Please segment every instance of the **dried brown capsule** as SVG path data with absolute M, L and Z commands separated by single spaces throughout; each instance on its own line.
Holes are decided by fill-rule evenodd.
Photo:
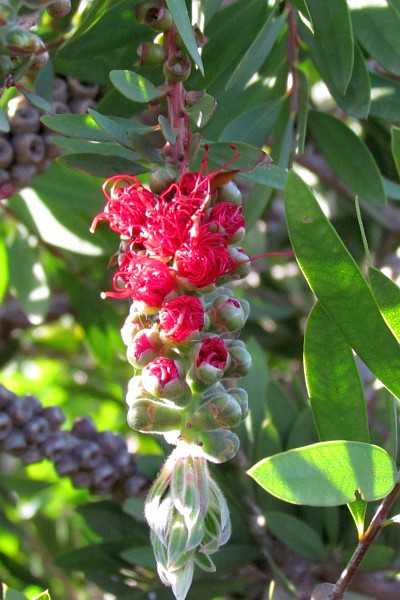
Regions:
M 27 133 L 14 136 L 12 143 L 16 160 L 20 165 L 35 165 L 40 163 L 43 159 L 45 155 L 45 146 L 43 141 L 39 135 L 32 133 Z
M 4 169 L 10 165 L 13 159 L 13 150 L 12 146 L 8 140 L 4 137 L 0 137 L 0 168 Z

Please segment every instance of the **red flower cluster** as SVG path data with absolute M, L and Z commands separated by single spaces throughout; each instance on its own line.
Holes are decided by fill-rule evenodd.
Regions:
M 91 230 L 95 229 L 99 221 L 106 220 L 112 230 L 120 234 L 126 241 L 124 253 L 119 260 L 119 268 L 113 279 L 114 291 L 104 294 L 113 297 L 130 297 L 135 301 L 145 302 L 149 307 L 161 307 L 171 292 L 179 293 L 178 286 L 191 290 L 207 287 L 217 282 L 221 277 L 234 271 L 239 263 L 233 257 L 229 245 L 241 238 L 244 230 L 244 219 L 241 213 L 241 207 L 231 202 L 224 202 L 211 207 L 211 182 L 213 174 L 204 175 L 200 173 L 183 173 L 179 182 L 172 184 L 162 195 L 157 195 L 144 188 L 134 176 L 115 176 L 107 180 L 102 188 L 107 200 L 104 210 L 94 219 Z

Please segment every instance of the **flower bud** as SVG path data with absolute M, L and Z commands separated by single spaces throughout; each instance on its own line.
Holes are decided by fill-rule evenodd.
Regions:
M 218 188 L 217 189 L 217 202 L 231 202 L 237 205 L 242 205 L 242 195 L 237 185 L 233 181 L 229 181 L 229 182 Z
M 156 194 L 160 194 L 166 190 L 179 176 L 179 172 L 174 166 L 166 164 L 166 166 L 158 167 L 150 172 L 149 181 L 149 186 L 152 192 Z
M 227 340 L 226 343 L 231 360 L 229 367 L 226 372 L 226 376 L 235 378 L 244 376 L 248 374 L 251 368 L 252 364 L 251 356 L 247 350 L 243 341 L 241 340 Z
M 124 324 L 121 330 L 121 335 L 122 339 L 126 346 L 127 346 L 131 343 L 138 332 L 146 328 L 150 328 L 152 326 L 152 322 L 148 318 L 143 315 L 136 312 L 134 304 L 132 305 L 130 313 L 126 319 Z
M 244 252 L 242 248 L 235 247 L 229 246 L 229 253 L 232 258 L 237 265 L 235 269 L 230 273 L 230 278 L 234 280 L 241 279 L 245 277 L 250 273 L 251 269 L 251 263 L 248 255 Z
M 181 55 L 171 56 L 164 64 L 163 69 L 165 77 L 169 80 L 173 82 L 177 82 L 184 81 L 188 78 L 191 72 L 191 64 L 189 59 L 186 55 L 182 54 Z
M 158 357 L 143 368 L 142 375 L 142 384 L 145 390 L 157 398 L 163 398 L 175 401 L 188 398 L 188 385 L 185 378 L 185 371 L 182 363 L 165 357 Z
M 229 331 L 231 332 L 240 330 L 244 326 L 250 311 L 250 304 L 245 300 L 235 298 L 224 295 L 220 295 L 214 300 L 208 314 L 209 314 L 212 326 L 219 331 Z
M 157 331 L 149 329 L 143 329 L 137 333 L 132 341 L 128 346 L 127 351 L 127 356 L 128 360 L 133 367 L 138 368 L 142 368 L 148 364 L 151 361 L 158 357 L 162 346 L 162 342 L 159 334 Z
M 231 431 L 227 429 L 220 429 L 215 431 L 210 431 L 201 433 L 200 438 L 200 443 L 202 451 L 206 459 L 215 463 L 223 463 L 233 458 L 236 454 L 240 445 L 239 437 Z
M 129 380 L 126 398 L 126 402 L 129 407 L 133 406 L 139 399 L 151 399 L 151 394 L 144 389 L 142 382 L 142 375 L 136 375 Z
M 166 53 L 164 48 L 162 45 L 151 42 L 142 42 L 138 47 L 136 51 L 139 59 L 136 63 L 136 66 L 155 67 L 161 65 L 164 61 L 166 57 Z
M 172 18 L 171 14 L 168 9 L 163 6 L 157 6 L 155 7 L 150 7 L 145 13 L 143 22 L 151 29 L 158 32 L 165 32 L 171 27 L 172 23 Z
M 205 317 L 204 308 L 201 300 L 194 296 L 178 296 L 178 297 L 164 304 L 160 310 L 159 316 L 160 322 L 159 326 L 165 340 L 177 343 L 187 340 L 192 337 L 192 334 L 197 334 L 203 327 L 205 323 Z
M 175 408 L 166 405 L 162 403 L 147 399 L 138 399 L 131 407 L 128 411 L 127 420 L 130 427 L 138 431 L 144 432 L 161 433 L 177 430 L 181 427 L 181 415 Z
M 12 55 L 19 56 L 25 56 L 33 54 L 39 54 L 46 51 L 46 47 L 39 36 L 23 29 L 15 28 L 6 34 L 3 41 L 5 46 Z
M 235 398 L 226 392 L 220 392 L 199 407 L 192 417 L 192 424 L 196 429 L 206 431 L 216 430 L 220 428 L 236 427 L 242 421 L 242 410 Z
M 212 385 L 221 379 L 229 365 L 230 359 L 225 343 L 219 336 L 207 336 L 198 344 L 193 348 L 194 360 L 194 364 L 193 369 L 196 376 L 201 381 L 208 385 Z
M 229 394 L 236 400 L 239 405 L 241 409 L 242 415 L 242 421 L 246 418 L 249 412 L 248 399 L 248 395 L 245 389 L 239 388 L 229 388 Z

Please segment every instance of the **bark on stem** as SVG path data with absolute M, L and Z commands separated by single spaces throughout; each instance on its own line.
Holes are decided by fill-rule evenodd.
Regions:
M 359 543 L 347 566 L 341 575 L 335 586 L 334 590 L 328 600 L 342 600 L 345 592 L 356 573 L 365 555 L 371 544 L 380 531 L 388 516 L 390 510 L 400 492 L 400 482 L 398 482 L 390 493 L 383 500 L 369 526 Z

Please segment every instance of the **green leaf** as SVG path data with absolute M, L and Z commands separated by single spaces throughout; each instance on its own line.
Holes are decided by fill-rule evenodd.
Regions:
M 326 550 L 318 534 L 306 523 L 294 516 L 283 512 L 276 511 L 265 513 L 266 527 L 273 535 L 287 546 L 302 555 L 317 561 L 321 561 L 326 554 Z
M 173 130 L 168 120 L 163 115 L 159 115 L 158 120 L 158 121 L 160 125 L 161 131 L 166 141 L 170 144 L 174 144 L 176 140 L 177 136 L 177 131 Z
M 21 89 L 22 94 L 24 95 L 29 102 L 39 109 L 45 112 L 52 112 L 53 108 L 52 104 L 37 94 L 29 91 L 25 89 Z
M 188 52 L 191 56 L 198 67 L 202 75 L 204 75 L 204 69 L 202 60 L 199 53 L 192 26 L 190 22 L 189 16 L 186 5 L 185 0 L 165 0 L 170 11 L 177 29 Z
M 400 174 L 400 128 L 397 128 L 393 127 L 392 130 L 392 149 L 393 155 L 398 173 Z
M 87 173 L 94 176 L 104 178 L 123 173 L 130 175 L 136 175 L 149 171 L 146 168 L 126 158 L 115 155 L 106 155 L 86 153 L 76 153 L 60 157 L 56 160 L 63 165 L 80 172 Z
M 275 124 L 281 111 L 283 103 L 283 99 L 278 100 L 270 103 L 266 102 L 251 108 L 241 113 L 227 124 L 220 136 L 220 140 L 234 140 L 252 144 L 262 147 L 265 143 Z
M 287 172 L 283 169 L 274 165 L 269 166 L 261 166 L 257 168 L 249 174 L 241 174 L 242 177 L 263 185 L 273 187 L 273 188 L 284 189 L 286 184 L 287 176 Z
M 344 94 L 348 86 L 353 68 L 354 50 L 351 22 L 346 0 L 336 0 L 333 2 L 330 0 L 307 0 L 307 6 L 312 19 L 315 37 L 321 53 L 321 60 L 324 64 L 324 69 L 329 73 L 330 77 L 339 91 Z
M 301 36 L 310 48 L 312 59 L 332 95 L 340 107 L 346 112 L 356 118 L 365 118 L 368 114 L 371 102 L 370 93 L 370 80 L 369 75 L 362 52 L 358 45 L 354 43 L 354 62 L 350 80 L 345 92 L 340 91 L 330 73 L 323 59 L 319 42 L 304 24 L 300 24 L 299 29 Z
M 6 113 L 2 107 L 0 107 L 0 131 L 3 132 L 8 133 L 10 130 L 10 125 Z
M 390 72 L 400 75 L 400 50 L 398 42 L 398 33 L 400 29 L 400 15 L 389 6 L 368 3 L 357 7 L 356 4 L 351 12 L 351 16 L 355 35 L 369 55 L 377 60 L 380 65 Z
M 387 324 L 400 343 L 400 289 L 392 280 L 387 277 L 379 270 L 373 267 L 369 267 L 369 278 L 372 292 L 380 310 Z
M 226 89 L 235 89 L 235 91 L 241 91 L 261 66 L 269 54 L 282 30 L 287 18 L 287 13 L 283 12 L 278 18 L 275 18 L 275 11 L 272 11 L 267 20 L 248 49 L 247 51 L 236 67 L 226 85 Z
M 142 102 L 147 103 L 158 98 L 162 97 L 166 94 L 151 83 L 151 82 L 142 76 L 128 70 L 114 70 L 110 72 L 110 79 L 115 88 L 123 95 L 130 100 L 137 102 Z
M 85 154 L 113 155 L 122 157 L 133 161 L 139 158 L 137 154 L 131 150 L 123 147 L 118 143 L 110 141 L 104 142 L 99 142 L 63 137 L 65 136 L 54 136 L 52 139 L 64 152 L 74 154 L 78 153 Z
M 95 121 L 91 115 L 59 114 L 55 115 L 46 115 L 40 118 L 43 124 L 56 132 L 69 137 L 100 142 L 106 142 L 110 141 L 110 138 Z
M 297 113 L 296 136 L 296 153 L 300 155 L 304 153 L 304 148 L 307 129 L 308 116 L 309 98 L 310 93 L 309 88 L 309 81 L 307 76 L 302 70 L 297 70 L 298 84 L 299 88 Z
M 48 310 L 50 298 L 50 291 L 48 287 L 46 275 L 38 256 L 37 239 L 31 236 L 23 227 L 15 230 L 15 236 L 10 247 L 8 257 L 11 290 L 18 299 L 24 312 L 31 323 L 37 325 L 43 322 Z
M 0 236 L 0 306 L 2 301 L 7 290 L 9 278 L 8 264 L 7 247 L 3 238 Z
M 51 598 L 49 593 L 47 590 L 35 596 L 32 600 L 51 600 Z
M 154 127 L 143 125 L 129 119 L 119 118 L 115 117 L 111 118 L 100 113 L 92 109 L 88 109 L 89 114 L 96 123 L 107 134 L 108 139 L 112 138 L 127 148 L 131 149 L 133 148 L 132 139 L 133 134 L 145 134 L 154 131 Z
M 371 77 L 372 88 L 371 92 L 372 98 L 370 111 L 370 115 L 376 117 L 390 121 L 400 121 L 400 83 L 376 73 L 371 73 L 370 77 Z
M 271 494 L 287 502 L 315 506 L 334 506 L 353 502 L 356 498 L 356 492 L 359 492 L 365 501 L 373 501 L 383 498 L 392 490 L 396 482 L 396 465 L 388 453 L 380 447 L 360 442 L 338 441 L 329 441 L 291 450 L 264 459 L 251 468 L 248 473 L 258 484 Z
M 260 165 L 264 168 L 272 162 L 270 157 L 264 152 L 255 146 L 241 142 L 233 144 L 235 148 L 232 148 L 232 144 L 225 142 L 218 142 L 214 143 L 208 143 L 208 163 L 211 168 L 220 167 L 227 164 L 234 159 L 232 163 L 227 168 L 230 170 L 236 170 L 244 172 L 248 171 L 252 171 Z M 238 155 L 234 160 L 236 148 Z M 198 157 L 198 163 L 200 163 L 201 157 Z
M 214 97 L 208 94 L 204 94 L 193 106 L 186 107 L 185 110 L 193 122 L 200 128 L 206 125 L 212 116 L 216 108 L 217 103 Z
M 290 238 L 300 267 L 312 290 L 320 301 L 322 306 L 355 351 L 370 369 L 395 396 L 400 397 L 400 383 L 398 375 L 398 369 L 400 362 L 400 346 L 383 319 L 366 281 L 355 262 L 322 211 L 308 187 L 295 172 L 290 172 L 286 188 L 286 215 Z
M 317 302 L 308 318 L 304 343 L 304 364 L 306 381 L 315 422 L 321 441 L 336 440 L 347 440 L 369 442 L 369 432 L 363 391 L 358 371 L 350 345 L 335 324 L 324 311 L 321 304 Z
M 386 197 L 382 178 L 376 163 L 370 151 L 357 135 L 346 125 L 338 119 L 330 115 L 315 111 L 309 111 L 309 127 L 318 146 L 337 176 L 359 197 L 376 206 L 386 206 Z
M 133 547 L 126 550 L 120 554 L 121 558 L 131 564 L 142 567 L 154 569 L 156 565 L 154 554 L 151 548 L 147 545 L 139 546 L 140 545 Z
M 79 507 L 78 512 L 82 514 L 90 528 L 98 535 L 106 541 L 114 541 L 128 538 L 133 539 L 137 542 L 147 542 L 148 538 L 147 526 L 143 523 L 139 522 L 134 518 L 124 513 L 119 505 L 109 501 L 101 501 L 95 503 L 89 504 Z
M 4 600 L 27 600 L 27 597 L 21 593 L 15 590 L 9 588 L 3 584 L 3 596 Z
M 348 504 L 348 508 L 351 514 L 355 524 L 357 531 L 359 539 L 360 539 L 364 532 L 364 526 L 366 513 L 367 503 L 363 500 L 361 498 L 357 498 L 356 500 Z

